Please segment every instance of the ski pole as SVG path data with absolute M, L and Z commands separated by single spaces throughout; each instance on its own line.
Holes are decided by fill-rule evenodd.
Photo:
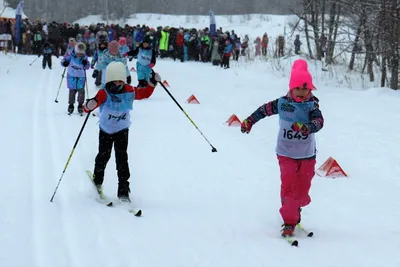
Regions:
M 60 184 L 66 170 L 72 157 L 76 147 L 78 143 L 82 133 L 84 129 L 89 117 L 90 117 L 91 112 L 88 112 L 81 129 L 76 140 L 71 152 L 63 170 L 63 171 L 59 180 L 52 196 L 50 200 L 50 202 L 53 202 L 53 200 Z
M 30 66 L 40 57 L 38 57 L 34 59 L 29 65 Z
M 88 87 L 87 78 L 86 69 L 84 69 L 85 79 L 85 83 L 86 95 L 86 99 L 89 99 L 88 91 Z
M 167 93 L 172 99 L 175 103 L 186 116 L 193 125 L 200 133 L 207 142 L 211 147 L 212 148 L 212 152 L 217 152 L 217 149 L 212 145 L 201 131 L 190 117 L 184 110 L 181 106 L 169 91 L 164 85 L 163 83 L 159 82 L 164 89 Z
M 56 97 L 55 102 L 58 103 L 58 97 L 62 83 L 62 81 L 63 81 L 66 70 L 66 67 L 65 67 L 62 75 L 62 79 L 61 79 L 58 91 Z

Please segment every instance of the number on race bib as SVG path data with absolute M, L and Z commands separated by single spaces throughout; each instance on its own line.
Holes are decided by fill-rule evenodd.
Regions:
M 302 139 L 304 140 L 308 138 L 308 135 L 304 135 L 299 132 L 294 132 L 296 131 L 284 129 L 283 137 L 290 140 L 294 138 L 299 140 Z

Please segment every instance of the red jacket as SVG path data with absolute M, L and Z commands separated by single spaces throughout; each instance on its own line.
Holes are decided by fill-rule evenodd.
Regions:
M 176 39 L 176 45 L 179 47 L 183 47 L 184 45 L 184 38 L 183 34 L 179 33 L 178 32 Z
M 153 94 L 155 87 L 151 86 L 148 84 L 146 88 L 140 88 L 132 87 L 131 85 L 125 84 L 123 88 L 122 93 L 126 93 L 133 92 L 135 93 L 135 100 L 140 100 L 148 98 Z M 107 94 L 105 90 L 101 89 L 102 90 L 99 90 L 94 98 L 97 102 L 95 109 L 97 108 L 105 102 L 107 98 Z M 85 113 L 89 112 L 89 110 L 87 110 L 85 105 L 83 106 Z

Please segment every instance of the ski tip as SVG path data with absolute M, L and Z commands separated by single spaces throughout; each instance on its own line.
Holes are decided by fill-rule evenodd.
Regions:
M 306 235 L 309 237 L 313 237 L 314 233 L 312 232 L 310 232 Z
M 295 240 L 290 244 L 293 246 L 294 246 L 298 247 L 298 242 L 299 241 Z
M 140 210 L 138 210 L 135 215 L 136 217 L 140 217 L 142 215 L 142 211 Z
M 106 205 L 109 207 L 113 207 L 113 202 L 110 202 Z

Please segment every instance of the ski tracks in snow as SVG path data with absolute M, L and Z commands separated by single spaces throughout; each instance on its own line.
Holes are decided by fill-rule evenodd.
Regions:
M 93 203 L 93 208 L 89 205 L 80 205 L 81 201 L 87 201 L 81 191 L 87 192 L 85 176 L 84 170 L 88 168 L 87 164 L 88 160 L 82 154 L 82 148 L 85 131 L 71 159 L 52 204 L 50 199 L 64 168 L 84 119 L 76 114 L 67 117 L 66 113 L 68 93 L 64 81 L 60 92 L 58 105 L 54 101 L 61 77 L 62 69 L 56 68 L 52 70 L 44 70 L 40 77 L 32 101 L 31 123 L 32 127 L 31 146 L 31 183 L 32 237 L 34 266 L 41 267 L 68 267 L 110 266 L 115 263 L 118 255 L 110 246 L 118 237 L 107 233 L 109 225 L 104 222 L 105 211 L 106 207 Z
M 65 258 L 63 254 L 69 251 L 63 244 L 64 237 L 60 233 L 60 227 L 61 220 L 57 213 L 57 207 L 53 204 L 49 202 L 51 195 L 51 187 L 55 186 L 55 180 L 53 177 L 55 173 L 54 166 L 56 166 L 55 155 L 52 148 L 56 146 L 56 144 L 51 133 L 55 130 L 50 128 L 49 120 L 52 115 L 48 108 L 50 108 L 54 74 L 49 75 L 47 70 L 44 70 L 36 87 L 34 96 L 31 116 L 32 130 L 32 153 L 31 166 L 32 178 L 30 179 L 32 191 L 32 225 L 35 261 L 35 266 L 61 266 L 61 262 L 69 263 L 69 257 Z M 54 207 L 45 207 L 52 205 Z
M 32 159 L 31 163 L 32 175 L 32 213 L 33 241 L 35 253 L 35 263 L 37 267 L 52 266 L 90 266 L 89 260 L 93 265 L 93 260 L 88 258 L 84 255 L 88 248 L 85 240 L 79 208 L 75 207 L 68 190 L 71 183 L 71 163 L 67 169 L 52 204 L 49 200 L 61 175 L 73 145 L 70 141 L 71 132 L 75 131 L 75 127 L 69 132 L 63 131 L 60 122 L 69 124 L 68 117 L 60 119 L 65 114 L 57 111 L 67 107 L 67 103 L 61 100 L 59 106 L 55 106 L 54 98 L 58 89 L 62 69 L 54 68 L 49 75 L 49 70 L 45 70 L 36 89 L 32 110 Z M 65 98 L 66 90 L 64 81 L 60 93 L 61 99 Z M 79 131 L 79 123 L 72 123 Z

